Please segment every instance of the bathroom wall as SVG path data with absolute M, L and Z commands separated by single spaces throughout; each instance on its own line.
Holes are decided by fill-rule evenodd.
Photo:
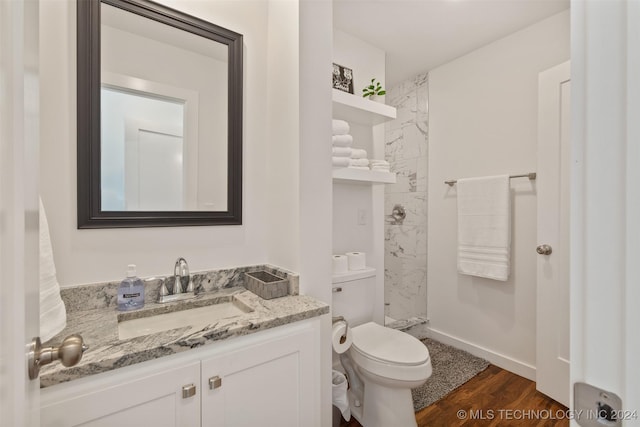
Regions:
M 387 103 L 397 108 L 397 119 L 386 123 L 385 140 L 385 158 L 397 174 L 397 183 L 385 186 L 385 315 L 397 320 L 427 316 L 427 180 L 428 128 L 428 73 L 423 73 L 389 88 L 386 95 Z M 403 206 L 407 217 L 399 222 L 390 215 L 395 205 Z
M 264 210 L 267 217 L 266 243 L 269 248 L 270 262 L 297 271 L 300 261 L 299 244 L 299 176 L 300 170 L 299 165 L 300 151 L 299 147 L 300 117 L 299 92 L 299 74 L 290 71 L 299 69 L 299 40 L 298 3 L 294 1 L 273 1 L 268 6 L 268 21 L 279 23 L 267 27 L 267 49 L 269 53 L 267 60 L 267 113 L 266 135 L 269 148 L 266 153 L 267 164 L 272 165 L 271 172 L 267 174 L 268 203 L 274 208 Z
M 193 271 L 269 262 L 269 252 L 277 252 L 267 241 L 267 229 L 285 236 L 286 241 L 274 242 L 288 254 L 274 257 L 278 264 L 288 269 L 297 270 L 299 266 L 298 222 L 289 221 L 271 224 L 269 220 L 280 215 L 286 219 L 298 216 L 298 199 L 291 200 L 289 204 L 276 204 L 269 199 L 272 174 L 276 171 L 290 177 L 290 186 L 272 190 L 290 194 L 298 192 L 297 162 L 265 161 L 269 156 L 270 143 L 266 119 L 275 119 L 274 114 L 267 111 L 268 88 L 267 69 L 272 73 L 290 71 L 296 76 L 298 72 L 297 56 L 281 64 L 279 69 L 268 61 L 268 41 L 277 38 L 278 29 L 288 36 L 292 32 L 297 41 L 297 6 L 292 15 L 280 15 L 296 23 L 292 30 L 286 20 L 269 27 L 268 2 L 264 0 L 248 1 L 216 1 L 212 2 L 164 0 L 167 5 L 244 34 L 244 76 L 243 225 L 236 226 L 76 230 L 76 68 L 75 1 L 41 2 L 41 49 L 41 194 L 48 214 L 59 281 L 62 286 L 113 280 L 123 276 L 127 263 L 137 263 L 139 274 L 145 276 L 170 274 L 176 257 L 185 256 Z M 294 130 L 286 134 L 284 145 L 298 144 L 297 116 L 289 122 Z M 297 100 L 296 77 L 292 96 Z M 288 114 L 290 109 L 280 108 L 282 115 Z M 291 98 L 286 98 L 279 106 L 287 105 Z
M 267 166 L 264 161 L 267 149 L 264 139 L 266 131 L 266 97 L 265 70 L 267 66 L 267 3 L 263 1 L 233 2 L 183 2 L 167 0 L 163 3 L 241 33 L 245 35 L 244 164 L 244 205 L 242 226 L 222 227 L 194 227 L 82 230 L 76 229 L 76 172 L 75 1 L 43 2 L 41 13 L 41 92 L 42 96 L 41 149 L 41 193 L 49 219 L 58 277 L 62 286 L 117 279 L 124 271 L 128 263 L 137 263 L 139 274 L 144 276 L 170 274 L 176 257 L 183 256 L 188 260 L 192 270 L 234 266 L 266 261 L 264 205 L 266 197 Z
M 445 185 L 443 180 L 467 177 L 536 172 L 538 73 L 569 59 L 569 11 L 565 11 L 432 70 L 429 74 L 428 231 L 427 313 L 430 319 L 430 330 L 433 337 L 467 349 L 527 378 L 535 379 L 536 285 L 536 184 L 526 179 L 511 180 L 512 218 L 511 274 L 508 281 L 503 282 L 457 274 L 456 237 L 457 233 L 456 188 Z

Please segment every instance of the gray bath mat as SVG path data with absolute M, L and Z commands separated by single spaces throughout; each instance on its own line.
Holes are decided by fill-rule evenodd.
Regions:
M 466 352 L 427 338 L 422 341 L 427 347 L 429 351 L 433 370 L 432 376 L 422 386 L 412 390 L 413 402 L 415 411 L 422 409 L 437 401 L 468 381 L 473 377 L 484 370 L 489 366 L 489 362 L 483 359 L 472 355 Z

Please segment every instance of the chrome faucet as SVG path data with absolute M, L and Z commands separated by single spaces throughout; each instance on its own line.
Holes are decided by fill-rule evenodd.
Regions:
M 186 299 L 195 297 L 194 286 L 189 271 L 187 261 L 181 257 L 177 259 L 174 268 L 174 284 L 170 293 L 166 283 L 168 279 L 164 281 L 161 287 L 158 302 L 163 303 Z M 186 289 L 184 287 L 182 281 L 183 276 L 188 279 L 188 283 Z

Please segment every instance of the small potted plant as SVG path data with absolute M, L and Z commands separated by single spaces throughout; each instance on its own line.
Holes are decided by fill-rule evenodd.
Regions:
M 363 97 L 369 97 L 369 99 L 373 101 L 377 99 L 378 96 L 386 95 L 386 91 L 382 87 L 381 83 L 374 78 L 373 78 L 370 85 L 369 85 L 363 89 Z

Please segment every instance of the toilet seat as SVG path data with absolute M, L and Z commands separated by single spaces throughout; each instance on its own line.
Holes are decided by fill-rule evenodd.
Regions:
M 373 322 L 369 322 L 362 325 L 352 328 L 353 342 L 353 347 L 363 355 L 379 362 L 407 366 L 413 366 L 425 363 L 429 358 L 429 352 L 425 345 L 414 337 L 406 333 L 379 325 Z
M 373 322 L 369 322 L 352 329 L 353 343 L 350 349 L 351 356 L 358 367 L 380 377 L 403 381 L 424 381 L 431 375 L 431 362 L 427 347 L 416 338 L 406 333 L 379 325 Z

